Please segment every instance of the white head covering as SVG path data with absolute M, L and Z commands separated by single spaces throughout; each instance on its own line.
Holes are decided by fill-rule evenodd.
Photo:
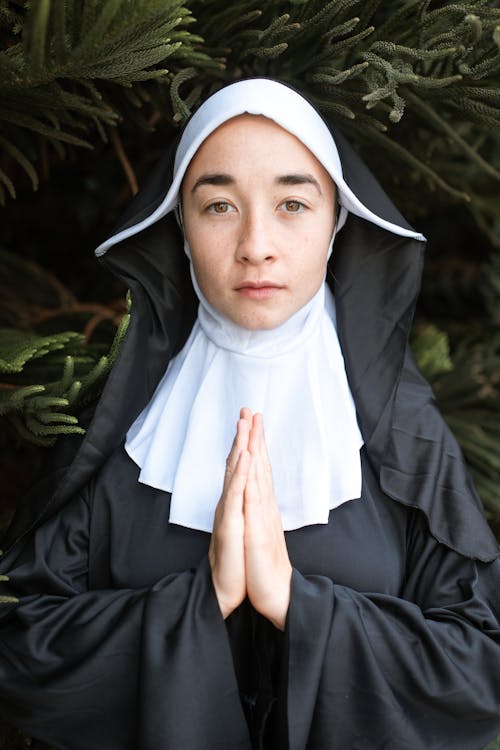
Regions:
M 200 303 L 197 320 L 183 350 L 172 360 L 151 401 L 130 428 L 124 448 L 140 468 L 139 481 L 172 493 L 170 522 L 211 532 L 215 508 L 221 493 L 226 460 L 233 438 L 241 406 L 263 413 L 277 499 L 285 531 L 314 523 L 327 523 L 330 510 L 351 499 L 361 497 L 361 472 L 359 450 L 363 444 L 335 327 L 334 297 L 324 283 L 313 298 L 282 325 L 273 330 L 253 331 L 241 328 L 214 309 L 202 295 L 191 265 L 192 280 Z M 176 152 L 173 180 L 162 203 L 149 217 L 110 238 L 97 249 L 98 254 L 147 227 L 177 207 L 180 185 L 191 159 L 208 135 L 226 121 L 243 113 L 265 115 L 299 138 L 325 167 L 336 183 L 341 209 L 338 225 L 344 224 L 348 210 L 396 234 L 423 239 L 421 235 L 376 216 L 357 199 L 343 179 L 341 163 L 333 137 L 316 110 L 296 92 L 286 86 L 267 79 L 252 79 L 233 84 L 211 96 L 192 117 L 185 129 Z
M 294 90 L 283 84 L 267 79 L 256 78 L 237 82 L 220 90 L 213 95 L 196 111 L 185 128 L 176 153 L 173 180 L 161 204 L 147 217 L 140 222 L 110 237 L 96 249 L 96 255 L 103 255 L 111 246 L 128 238 L 150 226 L 176 207 L 181 183 L 190 161 L 204 140 L 218 127 L 229 119 L 245 113 L 266 116 L 302 141 L 323 165 L 329 173 L 337 187 L 337 196 L 341 209 L 337 224 L 337 231 L 341 228 L 350 212 L 395 234 L 425 240 L 422 234 L 392 223 L 378 216 L 361 203 L 344 180 L 339 154 L 329 129 L 312 105 Z

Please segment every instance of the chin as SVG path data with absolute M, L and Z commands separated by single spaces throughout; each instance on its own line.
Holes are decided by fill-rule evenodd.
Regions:
M 237 316 L 237 318 L 232 318 L 233 322 L 245 329 L 254 331 L 263 330 L 271 330 L 280 326 L 287 320 L 289 316 L 283 316 L 260 314 L 254 314 Z

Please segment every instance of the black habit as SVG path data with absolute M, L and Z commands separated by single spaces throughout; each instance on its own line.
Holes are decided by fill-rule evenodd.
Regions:
M 455 440 L 436 409 L 432 391 L 415 366 L 408 349 L 408 336 L 420 282 L 423 242 L 395 235 L 352 215 L 336 239 L 328 279 L 335 295 L 338 334 L 365 444 L 362 450 L 363 495 L 331 511 L 328 525 L 308 526 L 285 534 L 293 571 L 290 609 L 283 635 L 245 603 L 225 621 L 220 614 L 207 560 L 210 535 L 168 523 L 170 495 L 137 482 L 138 469 L 122 448 L 127 429 L 150 399 L 171 357 L 182 347 L 194 321 L 196 305 L 178 226 L 171 214 L 111 249 L 102 262 L 129 285 L 132 297 L 132 323 L 83 442 L 73 437 L 61 442 L 53 471 L 29 494 L 7 536 L 1 568 L 11 579 L 1 592 L 19 597 L 18 604 L 0 604 L 0 708 L 7 718 L 35 736 L 65 750 L 200 750 L 264 748 L 282 750 L 479 750 L 500 731 L 500 566 L 495 545 Z M 408 226 L 340 134 L 335 133 L 347 182 L 369 209 L 392 222 Z M 135 224 L 159 204 L 170 181 L 171 157 L 160 164 L 118 229 Z

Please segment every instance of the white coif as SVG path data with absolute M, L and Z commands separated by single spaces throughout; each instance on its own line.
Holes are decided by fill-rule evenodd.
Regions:
M 423 235 L 413 230 L 392 223 L 376 215 L 362 203 L 345 182 L 337 148 L 329 129 L 312 105 L 293 89 L 273 80 L 256 78 L 237 82 L 226 87 L 215 93 L 196 111 L 185 128 L 177 149 L 174 167 L 174 176 L 162 202 L 151 214 L 136 224 L 110 237 L 96 249 L 96 255 L 101 256 L 112 246 L 142 231 L 176 208 L 181 182 L 192 158 L 205 139 L 218 127 L 229 119 L 245 113 L 266 116 L 302 141 L 323 165 L 336 184 L 338 197 L 341 208 L 337 223 L 337 232 L 341 228 L 350 212 L 397 235 L 412 237 L 419 240 L 425 239 Z
M 324 284 L 315 297 L 279 328 L 266 331 L 250 331 L 239 327 L 219 314 L 202 297 L 197 321 L 184 348 L 172 361 L 152 400 L 130 429 L 125 446 L 129 455 L 141 469 L 138 481 L 172 493 L 170 522 L 208 532 L 212 531 L 214 512 L 222 490 L 225 462 L 233 440 L 240 408 L 246 406 L 263 414 L 277 500 L 284 529 L 289 530 L 312 524 L 327 523 L 330 509 L 361 495 L 361 472 L 359 452 L 362 442 L 335 327 L 333 296 Z

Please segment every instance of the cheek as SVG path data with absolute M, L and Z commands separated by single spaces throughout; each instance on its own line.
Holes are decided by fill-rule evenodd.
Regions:
M 208 301 L 213 304 L 221 297 L 224 290 L 224 283 L 225 275 L 219 260 L 211 254 L 208 248 L 204 248 L 202 252 L 192 252 L 192 263 L 195 277 L 202 292 Z
M 303 246 L 303 250 L 301 260 L 301 270 L 304 275 L 311 279 L 323 276 L 326 271 L 328 256 L 328 250 L 332 234 L 328 231 L 318 231 L 317 227 L 309 235 Z

